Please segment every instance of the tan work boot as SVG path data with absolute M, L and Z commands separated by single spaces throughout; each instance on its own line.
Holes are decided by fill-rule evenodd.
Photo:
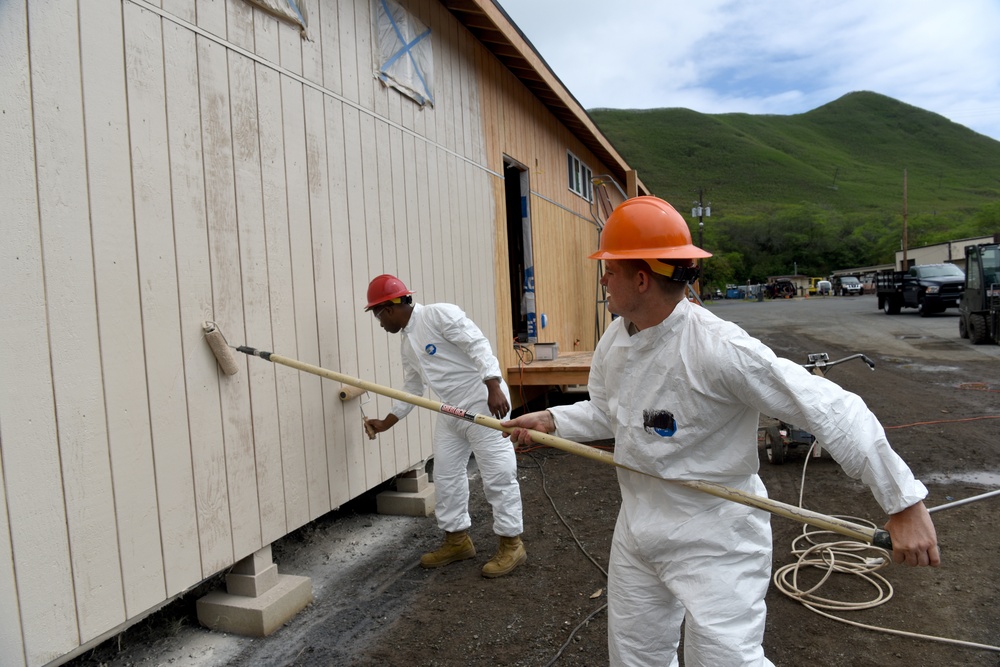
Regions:
M 425 568 L 435 568 L 442 567 L 454 562 L 471 558 L 477 554 L 471 539 L 466 530 L 458 532 L 446 532 L 445 540 L 439 549 L 422 555 L 420 565 Z
M 520 536 L 506 537 L 501 536 L 499 549 L 495 556 L 482 568 L 482 576 L 489 578 L 499 577 L 507 574 L 526 561 L 526 552 Z

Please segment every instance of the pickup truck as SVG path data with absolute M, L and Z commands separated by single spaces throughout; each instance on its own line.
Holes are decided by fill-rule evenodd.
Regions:
M 890 315 L 898 314 L 902 308 L 916 308 L 919 314 L 925 317 L 949 308 L 957 308 L 963 291 L 965 278 L 964 271 L 952 264 L 928 264 L 911 267 L 907 272 L 888 270 L 876 274 L 875 286 L 878 299 L 878 307 Z

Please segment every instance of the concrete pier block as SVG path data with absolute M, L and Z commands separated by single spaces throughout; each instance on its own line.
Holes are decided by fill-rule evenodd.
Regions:
M 415 491 L 383 491 L 376 496 L 377 510 L 380 514 L 414 516 L 429 516 L 434 512 L 435 488 L 433 484 L 428 483 L 422 489 Z
M 396 477 L 396 490 L 400 492 L 412 493 L 421 491 L 428 485 L 429 481 L 427 473 L 415 471 L 409 471 Z
M 241 635 L 261 637 L 269 635 L 306 606 L 313 601 L 311 581 L 308 577 L 278 574 L 277 565 L 272 562 L 271 547 L 268 545 L 238 562 L 226 576 L 227 592 L 213 592 L 199 599 L 196 604 L 198 621 L 207 628 Z
M 279 575 L 276 584 L 258 597 L 251 597 L 218 591 L 210 593 L 196 602 L 198 621 L 207 628 L 245 636 L 263 637 L 271 634 L 313 601 L 311 581 L 308 577 L 289 575 Z

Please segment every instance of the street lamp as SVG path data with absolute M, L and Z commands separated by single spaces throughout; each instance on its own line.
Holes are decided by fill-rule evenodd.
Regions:
M 693 203 L 692 214 L 692 218 L 698 218 L 699 222 L 699 248 L 704 249 L 703 235 L 704 229 L 704 217 L 710 217 L 711 207 L 711 201 L 706 205 L 703 201 L 703 188 L 698 189 L 699 199 Z M 702 259 L 698 258 L 699 277 L 702 269 Z

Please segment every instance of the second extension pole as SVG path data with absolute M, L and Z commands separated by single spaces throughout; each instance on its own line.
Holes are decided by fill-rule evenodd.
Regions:
M 699 480 L 667 480 L 663 481 L 680 485 L 734 502 L 759 509 L 825 530 L 863 541 L 891 552 L 892 548 L 889 533 L 884 530 L 871 528 L 835 517 L 822 514 L 711 482 Z M 463 409 L 356 378 L 277 354 L 246 346 L 237 346 L 236 351 L 345 384 L 468 421 L 509 434 L 512 429 L 503 427 L 501 421 L 492 417 L 467 412 Z M 642 474 L 648 474 L 616 463 L 611 453 L 538 431 L 529 430 L 532 440 L 539 444 L 551 447 L 600 462 Z

